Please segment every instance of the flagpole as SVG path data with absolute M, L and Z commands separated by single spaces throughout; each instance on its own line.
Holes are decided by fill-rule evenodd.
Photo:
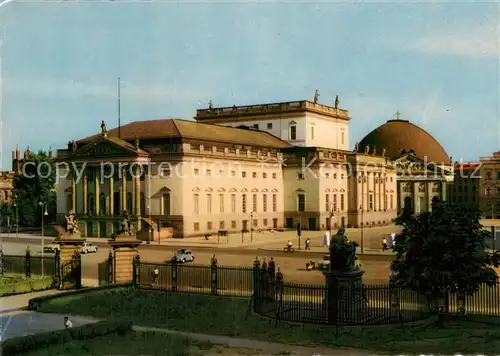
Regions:
M 121 125 L 120 108 L 120 77 L 118 77 L 118 137 L 121 138 Z

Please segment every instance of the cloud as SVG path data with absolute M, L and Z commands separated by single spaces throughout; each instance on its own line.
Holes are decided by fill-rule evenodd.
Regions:
M 458 30 L 446 30 L 418 38 L 414 41 L 407 41 L 403 48 L 426 53 L 430 53 L 451 54 L 472 57 L 483 58 L 496 58 L 500 57 L 500 34 L 498 25 L 490 25 L 477 27 L 472 29 L 462 28 Z

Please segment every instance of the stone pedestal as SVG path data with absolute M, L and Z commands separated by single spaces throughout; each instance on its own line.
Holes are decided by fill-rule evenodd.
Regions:
M 359 268 L 348 271 L 344 271 L 330 270 L 324 273 L 327 285 L 327 295 L 326 306 L 328 310 L 328 320 L 330 324 L 356 324 L 364 315 L 367 308 L 367 304 L 363 294 L 362 277 L 365 271 Z
M 73 234 L 66 233 L 62 235 L 56 240 L 60 247 L 59 259 L 60 285 L 60 289 L 66 289 L 81 288 L 81 263 L 80 250 L 86 239 L 82 238 L 81 234 L 78 232 Z
M 137 239 L 135 235 L 119 235 L 114 239 L 109 240 L 109 245 L 113 248 L 114 254 L 114 261 L 115 283 L 131 283 L 133 280 L 133 261 L 136 255 L 138 255 L 138 251 L 137 247 L 141 244 L 141 241 Z

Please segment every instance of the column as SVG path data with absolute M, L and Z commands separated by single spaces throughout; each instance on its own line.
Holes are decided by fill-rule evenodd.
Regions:
M 146 192 L 148 201 L 147 202 L 145 208 L 146 208 L 146 212 L 144 212 L 144 215 L 151 215 L 151 205 L 150 207 L 151 201 L 151 176 L 150 174 L 151 168 L 150 164 L 147 168 L 144 168 L 147 170 L 145 180 Z
M 122 182 L 121 187 L 122 187 L 121 192 L 121 210 L 123 211 L 127 209 L 127 202 L 126 198 L 127 198 L 126 186 L 127 180 L 126 174 L 126 170 L 127 169 L 123 168 L 121 170 L 122 179 L 121 177 Z
M 382 186 L 383 194 L 383 207 L 384 211 L 386 211 L 390 208 L 390 204 L 389 200 L 390 196 L 386 191 L 386 177 L 383 176 L 383 182 Z
M 72 172 L 72 210 L 76 215 L 76 196 L 77 192 L 76 185 L 75 172 Z
M 114 175 L 112 175 L 109 179 L 109 214 L 110 216 L 114 216 Z
M 432 183 L 430 182 L 426 182 L 426 196 L 427 212 L 431 212 L 432 210 L 431 192 L 432 188 Z
M 141 213 L 141 202 L 140 195 L 141 191 L 140 186 L 140 176 L 139 174 L 140 172 L 138 168 L 136 168 L 135 177 L 134 176 L 135 182 L 135 198 L 136 210 L 136 214 L 138 218 L 137 223 L 137 230 L 140 231 L 142 227 L 141 218 L 140 219 Z
M 98 167 L 96 170 L 95 168 L 95 212 L 98 217 L 100 214 L 100 171 Z
M 414 181 L 413 184 L 413 209 L 414 213 L 419 213 L 420 211 L 418 197 L 418 182 Z
M 83 193 L 83 197 L 84 215 L 87 216 L 88 214 L 88 196 L 87 192 L 88 184 L 88 177 L 86 173 L 86 171 L 84 176 Z
M 446 185 L 447 187 L 446 181 L 441 181 L 441 194 L 440 198 L 442 201 L 446 201 L 447 197 L 446 192 Z

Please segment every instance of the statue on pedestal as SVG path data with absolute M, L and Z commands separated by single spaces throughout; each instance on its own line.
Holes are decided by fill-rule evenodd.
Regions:
M 106 136 L 107 134 L 107 130 L 106 125 L 104 121 L 105 120 L 102 120 L 101 125 L 101 132 L 102 136 Z
M 66 230 L 68 234 L 75 234 L 79 232 L 78 227 L 78 221 L 76 218 L 76 216 L 73 211 L 70 211 L 68 215 L 66 217 L 67 225 Z
M 338 108 L 340 103 L 339 98 L 338 94 L 337 96 L 336 94 L 334 105 L 335 109 L 336 109 Z
M 129 216 L 126 210 L 124 210 L 123 213 L 123 217 L 119 234 L 122 235 L 126 235 L 131 236 L 133 235 L 133 231 Z
M 316 88 L 314 95 L 313 103 L 317 104 L 319 99 L 319 94 L 317 89 Z
M 360 268 L 356 264 L 356 247 L 359 245 L 355 242 L 350 242 L 345 235 L 345 228 L 340 228 L 336 234 L 331 238 L 330 249 L 331 258 L 330 265 L 331 270 L 348 272 L 357 270 Z

